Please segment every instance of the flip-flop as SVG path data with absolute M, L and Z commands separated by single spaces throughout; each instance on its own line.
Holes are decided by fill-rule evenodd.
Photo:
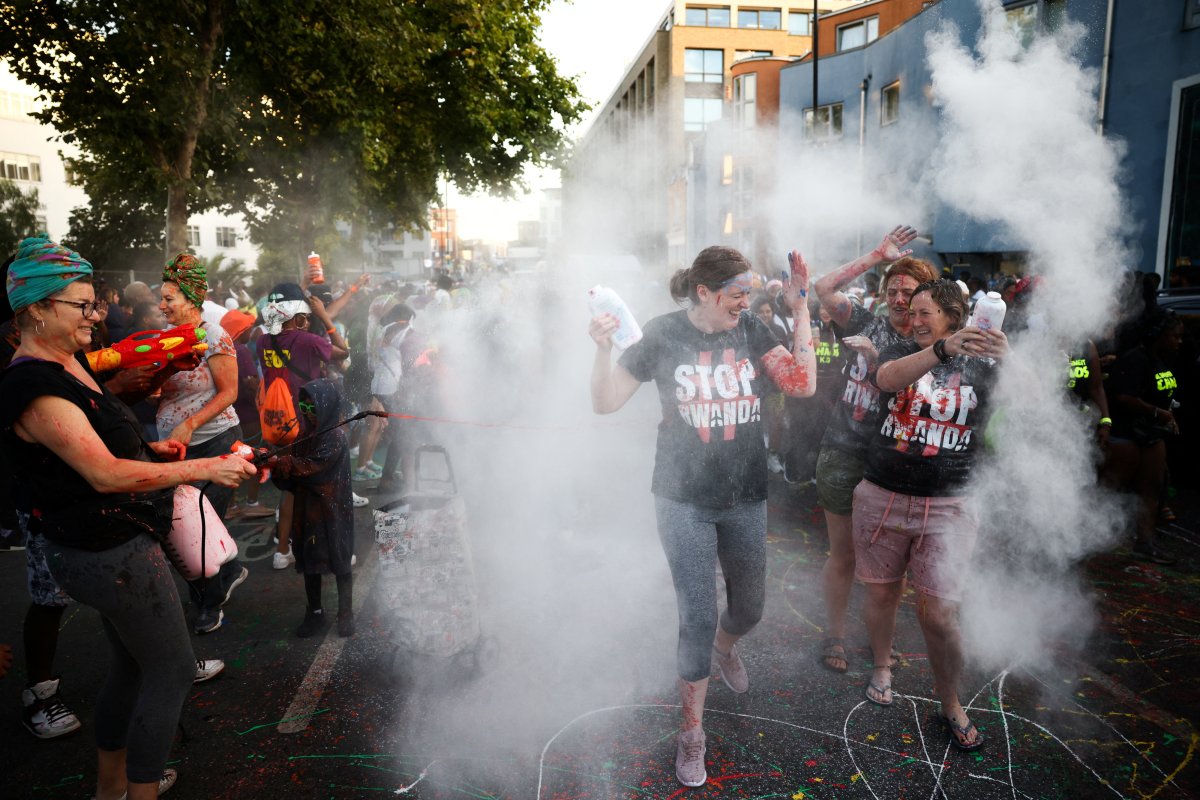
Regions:
M 938 715 L 945 726 L 950 730 L 950 744 L 960 752 L 974 752 L 982 748 L 984 743 L 984 736 L 968 718 L 967 725 L 960 727 L 953 723 L 948 717 L 940 713 Z M 964 744 L 962 740 L 966 739 L 972 729 L 975 729 L 975 741 L 970 744 Z
M 884 697 L 892 688 L 890 683 L 882 687 L 875 685 L 869 678 L 863 690 L 865 699 L 874 704 L 880 706 L 887 707 L 893 705 L 893 700 L 888 700 L 885 702 L 878 700 L 871 696 L 872 690 L 880 697 Z
M 826 669 L 836 673 L 843 674 L 847 672 L 849 667 L 849 660 L 844 647 L 844 640 L 840 638 L 827 638 L 823 641 L 821 654 L 817 657 L 820 664 Z M 840 661 L 845 665 L 839 668 L 830 662 Z

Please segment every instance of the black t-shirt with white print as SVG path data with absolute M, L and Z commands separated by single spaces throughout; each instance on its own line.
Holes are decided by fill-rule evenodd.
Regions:
M 994 360 L 960 355 L 937 365 L 914 383 L 894 394 L 881 394 L 885 412 L 867 451 L 864 478 L 889 491 L 922 497 L 958 495 L 964 493 L 991 412 L 990 399 L 999 366 Z M 880 354 L 879 365 L 919 352 L 922 348 L 914 341 L 908 340 L 890 346 Z
M 822 447 L 828 447 L 862 458 L 872 437 L 878 430 L 878 424 L 883 415 L 879 390 L 871 380 L 866 357 L 843 346 L 845 382 L 822 441 Z M 869 339 L 880 354 L 893 344 L 909 341 L 893 328 L 887 317 L 875 317 L 868 309 L 855 305 L 846 326 L 834 324 L 833 328 L 840 341 L 850 336 L 861 335 Z
M 728 508 L 739 503 L 765 500 L 767 493 L 766 452 L 763 438 L 761 400 L 770 379 L 762 372 L 760 358 L 780 344 L 768 327 L 752 314 L 743 312 L 735 329 L 706 335 L 693 325 L 683 310 L 654 318 L 644 326 L 644 337 L 621 356 L 618 363 L 640 382 L 655 381 L 664 417 L 659 425 L 652 492 L 660 497 L 710 508 Z

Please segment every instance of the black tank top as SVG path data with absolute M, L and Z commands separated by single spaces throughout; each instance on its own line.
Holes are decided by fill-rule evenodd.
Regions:
M 162 539 L 170 528 L 173 511 L 173 489 L 139 493 L 100 493 L 47 447 L 20 439 L 13 427 L 32 401 L 44 395 L 63 398 L 80 408 L 111 453 L 118 458 L 151 461 L 158 460 L 142 438 L 138 424 L 126 406 L 102 385 L 99 393 L 84 385 L 57 363 L 25 357 L 13 362 L 0 376 L 0 437 L 13 473 L 13 493 L 18 509 L 29 514 L 31 532 L 43 534 L 51 542 L 89 551 L 101 551 L 118 546 L 145 532 Z

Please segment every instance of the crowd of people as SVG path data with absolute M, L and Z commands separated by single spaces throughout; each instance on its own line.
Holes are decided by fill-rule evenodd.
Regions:
M 184 252 L 169 261 L 155 287 L 136 281 L 119 290 L 98 280 L 86 258 L 43 237 L 32 237 L 4 265 L 7 318 L 0 322 L 1 539 L 24 545 L 30 602 L 24 622 L 23 724 L 35 736 L 49 740 L 82 726 L 60 695 L 54 659 L 63 610 L 71 599 L 100 611 L 113 662 L 95 706 L 99 799 L 155 797 L 176 782 L 166 760 L 188 687 L 220 673 L 223 661 L 197 657 L 193 639 L 225 626 L 226 605 L 249 571 L 234 557 L 187 581 L 192 613 L 186 617 L 163 547 L 180 525 L 175 487 L 193 485 L 219 518 L 276 517 L 273 568 L 302 574 L 306 605 L 294 635 L 305 639 L 327 631 L 322 576 L 332 575 L 337 597 L 336 633 L 353 637 L 354 507 L 368 504 L 354 486 L 372 480 L 382 496 L 411 491 L 413 451 L 433 435 L 426 422 L 446 399 L 433 330 L 439 315 L 467 293 L 447 274 L 421 286 L 279 282 L 256 299 L 242 288 L 210 287 L 203 262 Z M 783 279 L 766 280 L 736 249 L 710 246 L 671 278 L 669 294 L 681 309 L 646 321 L 642 338 L 613 359 L 616 316 L 598 315 L 587 329 L 596 347 L 590 384 L 594 412 L 621 410 L 642 383 L 655 381 L 662 412 L 652 483 L 658 531 L 675 587 L 679 620 L 677 663 L 682 716 L 676 754 L 677 777 L 687 787 L 706 782 L 704 708 L 713 673 L 738 694 L 751 686 L 738 644 L 759 623 L 765 607 L 768 475 L 779 472 L 789 484 L 811 485 L 825 516 L 830 548 L 820 576 L 827 621 L 817 661 L 835 674 L 848 672 L 847 616 L 855 580 L 862 584 L 872 667 L 862 693 L 871 704 L 891 705 L 897 606 L 906 585 L 913 587 L 950 745 L 971 752 L 985 743 L 957 696 L 963 657 L 956 618 L 979 526 L 967 489 L 984 447 L 998 369 L 1011 357 L 1008 339 L 1038 325 L 1028 305 L 1040 284 L 1022 276 L 954 281 L 906 250 L 916 231 L 900 225 L 870 252 L 812 282 L 802 254 L 793 250 Z M 1156 539 L 1155 524 L 1165 513 L 1169 445 L 1179 432 L 1175 411 L 1182 324 L 1136 291 L 1141 302 L 1106 341 L 1081 341 L 1063 355 L 1063 394 L 1094 420 L 1102 480 L 1140 498 L 1134 553 L 1165 565 L 1174 559 Z M 198 331 L 190 355 L 98 372 L 87 356 L 144 331 Z M 1003 331 L 969 325 L 971 309 L 990 290 L 1001 293 L 1010 311 Z M 259 485 L 267 477 L 280 492 L 274 508 L 259 499 Z M 719 564 L 726 591 L 722 610 L 713 578 Z M 359 410 L 377 413 L 350 429 L 344 423 Z M 0 674 L 7 670 L 12 651 L 0 645 Z
M 249 573 L 234 554 L 195 577 L 174 561 L 189 589 L 192 613 L 188 622 L 169 564 L 181 547 L 197 547 L 191 520 L 274 515 L 277 520 L 273 568 L 302 574 L 307 606 L 294 635 L 304 639 L 326 631 L 321 577 L 336 579 L 338 636 L 353 636 L 354 507 L 369 502 L 352 490 L 353 478 L 380 478 L 382 493 L 406 492 L 417 422 L 378 418 L 372 430 L 356 429 L 354 448 L 344 423 L 358 407 L 416 416 L 436 393 L 436 356 L 428 339 L 411 326 L 419 308 L 434 311 L 448 303 L 453 281 L 443 275 L 426 290 L 392 284 L 369 293 L 367 277 L 336 292 L 326 284 L 279 283 L 257 301 L 238 288 L 222 299 L 208 282 L 204 263 L 185 252 L 168 262 L 156 287 L 134 281 L 121 291 L 98 280 L 86 258 L 41 236 L 26 239 L 3 267 L 6 312 L 0 324 L 0 436 L 3 543 L 24 547 L 30 604 L 22 627 L 26 677 L 22 721 L 32 735 L 47 740 L 75 732 L 82 723 L 62 698 L 53 664 L 63 610 L 71 600 L 98 610 L 111 652 L 111 666 L 96 701 L 93 725 L 98 754 L 97 799 L 156 797 L 174 784 L 178 774 L 166 765 L 182 706 L 192 684 L 212 679 L 225 668 L 221 659 L 197 658 L 191 635 L 208 635 L 225 625 L 225 605 Z M 191 350 L 126 368 L 103 369 L 99 351 L 116 346 L 122 360 L 162 337 L 190 338 Z M 259 483 L 268 477 L 280 492 L 276 509 L 259 502 Z M 12 648 L 0 644 L 0 676 L 10 667 Z M 386 436 L 384 466 L 371 461 L 381 435 Z M 180 497 L 196 496 L 198 507 L 180 512 Z M 361 344 L 351 364 L 350 329 Z M 199 489 L 198 495 L 177 495 L 184 483 Z
M 827 625 L 817 661 L 835 674 L 848 672 L 847 612 L 855 579 L 864 586 L 864 621 L 873 663 L 862 696 L 879 707 L 893 704 L 892 671 L 899 661 L 893 646 L 898 605 L 906 586 L 912 587 L 949 745 L 966 753 L 983 748 L 984 737 L 969 717 L 957 693 L 964 659 L 958 616 L 979 531 L 979 517 L 969 492 L 972 473 L 987 454 L 987 434 L 1001 365 L 1025 370 L 1008 343 L 1040 325 L 1030 303 L 1040 281 L 1022 275 L 955 280 L 905 249 L 916 232 L 902 225 L 886 235 L 878 248 L 816 280 L 810 297 L 807 265 L 795 251 L 786 280 L 766 280 L 734 249 L 709 247 L 671 281 L 671 296 L 684 308 L 646 322 L 643 337 L 612 360 L 618 316 L 601 313 L 588 325 L 596 350 L 591 382 L 593 406 L 601 414 L 618 411 L 644 382 L 655 381 L 662 409 L 652 483 L 661 542 L 671 571 L 678 604 L 678 671 L 682 719 L 676 741 L 676 776 L 685 787 L 707 782 L 703 713 L 710 675 L 718 674 L 732 692 L 747 692 L 751 681 L 735 644 L 759 622 L 764 604 L 768 472 L 783 473 L 789 483 L 811 483 L 825 516 L 830 548 L 821 574 Z M 1060 359 L 1064 402 L 1079 409 L 1095 432 L 1098 478 L 1117 490 L 1135 490 L 1140 500 L 1133 554 L 1165 565 L 1175 562 L 1155 538 L 1155 524 L 1166 514 L 1167 443 L 1180 432 L 1174 415 L 1183 324 L 1133 283 L 1128 311 L 1105 342 L 1081 341 L 1049 357 Z M 973 308 L 993 291 L 1010 312 L 1004 328 L 971 324 Z M 713 577 L 719 563 L 727 600 L 720 612 Z

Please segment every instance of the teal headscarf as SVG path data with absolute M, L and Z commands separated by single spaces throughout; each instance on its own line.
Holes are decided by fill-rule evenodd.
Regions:
M 9 304 L 15 313 L 36 302 L 58 293 L 76 279 L 93 273 L 92 265 L 77 253 L 50 241 L 45 233 L 23 240 L 9 269 L 6 283 Z

